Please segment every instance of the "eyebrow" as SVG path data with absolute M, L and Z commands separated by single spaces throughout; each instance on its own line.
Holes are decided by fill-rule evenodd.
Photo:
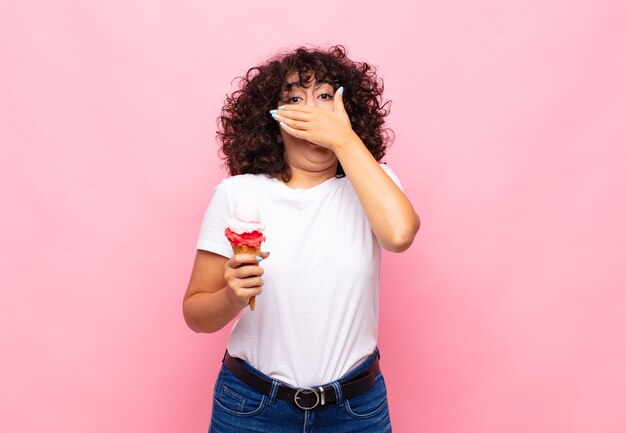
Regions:
M 294 82 L 290 82 L 286 83 L 286 90 L 288 91 L 292 89 L 293 87 L 297 87 L 301 88 L 303 87 L 300 83 L 299 81 L 292 81 Z M 320 87 L 321 85 L 326 84 L 332 84 L 328 81 L 316 81 L 315 85 L 314 83 L 314 88 Z

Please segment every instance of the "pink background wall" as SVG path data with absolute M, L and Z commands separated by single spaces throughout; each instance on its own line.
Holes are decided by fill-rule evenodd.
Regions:
M 0 228 L 1 340 L 0 432 L 206 432 L 213 384 L 228 331 L 198 336 L 184 326 L 180 303 L 189 277 L 199 225 L 213 186 L 225 175 L 216 156 L 215 121 L 232 79 L 279 49 L 300 44 L 346 44 L 352 58 L 376 64 L 386 83 L 386 97 L 394 101 L 389 123 L 398 136 L 386 159 L 399 176 L 422 219 L 422 227 L 413 247 L 402 255 L 384 255 L 380 342 L 395 431 L 436 433 L 621 432 L 626 431 L 626 273 L 626 174 L 626 37 L 623 27 L 624 1 L 436 1 L 402 2 L 359 1 L 350 7 L 339 1 L 287 2 L 62 1 L 5 1 L 0 9 L 0 191 L 4 207 Z

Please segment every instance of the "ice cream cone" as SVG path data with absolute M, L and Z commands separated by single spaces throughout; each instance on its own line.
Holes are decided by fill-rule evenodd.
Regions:
M 261 220 L 258 210 L 253 206 L 247 205 L 243 205 L 236 208 L 232 216 L 228 221 L 228 225 L 225 230 L 225 235 L 229 241 L 235 254 L 253 254 L 258 257 L 261 255 L 261 244 L 265 239 L 262 232 L 266 226 Z M 249 297 L 249 304 L 252 312 L 255 308 L 255 296 Z M 258 262 L 254 263 L 258 266 Z
M 253 254 L 256 256 L 260 256 L 260 248 L 256 248 L 245 245 L 237 245 L 231 243 L 233 250 L 234 254 Z M 255 296 L 252 296 L 249 300 L 250 311 L 254 311 L 255 307 Z M 258 267 L 258 262 L 257 265 Z

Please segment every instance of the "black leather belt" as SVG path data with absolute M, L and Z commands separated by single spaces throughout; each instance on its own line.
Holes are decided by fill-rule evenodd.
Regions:
M 334 387 L 331 385 L 322 386 L 315 388 L 310 387 L 296 388 L 284 385 L 279 385 L 276 398 L 292 402 L 297 406 L 305 410 L 309 410 L 313 409 L 319 405 L 323 405 L 337 401 L 337 396 Z M 339 383 L 343 398 L 349 398 L 357 396 L 370 388 L 374 385 L 376 375 L 380 371 L 379 362 L 379 355 L 377 354 L 375 360 L 364 370 L 355 376 Z M 272 382 L 258 375 L 244 366 L 240 359 L 232 357 L 226 352 L 224 359 L 225 365 L 233 374 L 237 378 L 263 394 L 270 395 L 272 388 Z

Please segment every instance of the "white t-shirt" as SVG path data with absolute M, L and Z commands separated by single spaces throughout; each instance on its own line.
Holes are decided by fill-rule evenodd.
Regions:
M 321 385 L 338 379 L 370 355 L 376 347 L 378 334 L 380 246 L 355 191 L 347 177 L 330 179 L 309 189 L 291 188 L 278 180 L 265 175 L 244 174 L 226 178 L 215 189 L 202 223 L 197 248 L 230 257 L 234 254 L 224 234 L 228 219 L 237 205 L 248 204 L 257 207 L 266 226 L 264 233 L 267 239 L 260 248 L 272 254 L 259 264 L 264 268 L 263 291 L 257 298 L 255 312 L 246 307 L 235 324 L 227 342 L 227 349 L 231 355 L 243 359 L 268 376 L 297 387 Z M 399 179 L 385 164 L 379 164 L 401 189 Z

